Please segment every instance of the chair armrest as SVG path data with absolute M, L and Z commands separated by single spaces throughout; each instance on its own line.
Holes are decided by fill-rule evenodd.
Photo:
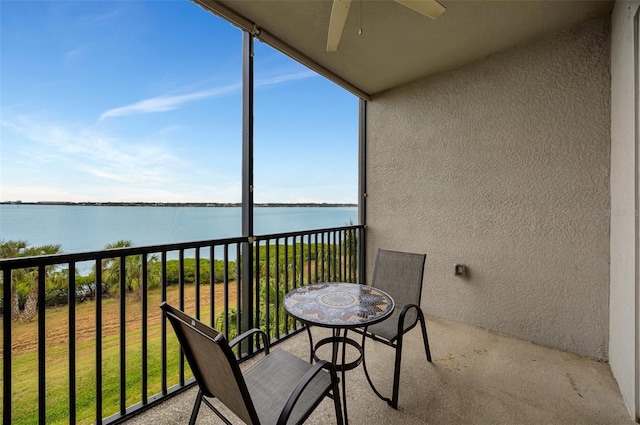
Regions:
M 268 339 L 266 333 L 261 330 L 257 328 L 253 328 L 243 333 L 235 338 L 229 342 L 229 347 L 232 348 L 243 340 L 251 336 L 256 333 L 259 333 L 262 337 L 265 354 L 269 354 L 269 344 Z
M 404 323 L 405 317 L 409 310 L 412 308 L 416 309 L 418 311 L 416 312 L 420 317 L 421 315 L 421 307 L 415 304 L 406 304 L 401 311 L 398 321 L 397 337 L 404 333 Z M 413 324 L 408 330 L 413 328 Z
M 277 421 L 276 425 L 286 425 L 293 408 L 305 389 L 314 378 L 325 369 L 329 371 L 334 388 L 337 388 L 337 378 L 335 366 L 329 362 L 321 360 L 308 370 L 298 382 L 296 386 L 290 395 Z M 333 396 L 339 397 L 338 393 Z

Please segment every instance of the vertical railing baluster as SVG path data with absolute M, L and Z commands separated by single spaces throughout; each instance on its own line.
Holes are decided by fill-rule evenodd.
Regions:
M 297 287 L 297 256 L 296 252 L 297 244 L 297 237 L 295 236 L 293 237 L 292 252 L 292 258 L 293 262 L 292 267 L 292 289 Z
M 342 232 L 343 256 L 343 264 L 345 281 L 350 282 L 348 262 L 349 258 L 348 235 L 347 230 L 344 230 L 340 232 Z
M 311 276 L 312 256 L 311 249 L 312 245 L 311 238 L 311 234 L 307 234 L 307 269 L 308 275 L 307 284 L 311 284 L 312 282 Z
M 280 284 L 281 286 L 280 277 L 280 259 L 279 257 L 280 239 L 276 239 L 275 242 L 275 287 L 276 289 L 275 294 L 276 298 L 275 303 L 276 307 L 275 311 L 276 313 L 275 317 L 276 327 L 276 333 L 275 331 L 276 338 L 280 338 L 280 325 L 281 321 L 280 314 L 280 307 L 281 303 L 280 294 Z M 282 320 L 286 320 L 284 317 Z
M 338 231 L 340 232 L 337 232 L 339 236 L 339 253 L 340 277 L 340 281 L 345 281 L 346 279 L 346 273 L 344 256 L 346 248 L 346 247 L 343 246 L 344 240 L 344 232 L 342 231 Z
M 353 234 L 353 229 L 349 229 L 347 235 L 347 243 L 349 246 L 349 282 L 353 282 L 355 280 L 353 274 L 353 241 L 354 243 Z
M 11 269 L 3 269 L 2 273 L 3 279 L 3 424 L 11 424 L 12 418 L 12 336 L 11 297 L 6 294 L 12 294 L 12 276 Z
M 367 278 L 366 271 L 367 273 L 366 262 L 366 236 L 364 228 L 360 228 L 358 232 L 358 275 L 359 279 L 363 282 L 367 282 Z
M 142 400 L 142 404 L 146 406 L 148 399 L 148 320 L 148 257 L 146 253 L 142 255 L 142 271 L 141 294 L 141 303 L 142 325 L 141 335 L 142 343 L 141 368 Z
M 341 238 L 342 238 L 343 250 L 343 262 L 344 276 L 347 281 L 348 281 L 348 249 L 347 244 L 348 242 L 346 230 L 342 230 L 341 233 L 342 233 Z
M 242 300 L 241 292 L 242 284 L 242 262 L 240 257 L 241 249 L 241 245 L 239 242 L 236 246 L 236 285 L 236 306 L 237 310 L 236 319 L 236 326 L 237 334 L 240 334 L 241 328 L 241 315 L 245 313 L 241 310 Z
M 336 232 L 332 230 L 331 235 L 332 239 L 333 243 L 332 242 L 333 252 L 332 259 L 333 281 L 337 281 L 339 279 L 337 267 L 337 243 Z
M 336 243 L 336 280 L 339 281 L 343 281 L 342 272 L 342 247 L 341 243 L 340 234 L 339 232 L 334 232 L 334 236 Z
M 324 283 L 326 281 L 325 278 L 325 270 L 326 254 L 325 233 L 326 232 L 322 232 L 321 235 L 322 255 L 321 268 L 322 266 L 321 273 L 321 279 Z
M 341 260 L 342 276 L 344 281 L 348 281 L 346 262 L 347 260 L 346 234 L 344 230 L 340 230 L 339 233 L 340 237 L 341 255 Z
M 284 270 L 284 275 L 285 293 L 288 293 L 290 289 L 289 288 L 289 269 L 290 265 L 289 256 L 289 240 L 286 236 L 284 239 L 284 259 L 285 263 Z
M 254 327 L 260 328 L 260 261 L 260 241 L 256 241 L 254 244 L 250 244 L 250 249 L 253 249 L 255 253 L 254 256 L 254 273 L 253 280 L 255 306 L 254 309 L 255 316 L 253 319 Z M 250 338 L 250 347 L 253 347 L 255 338 Z M 249 348 L 249 353 L 251 353 L 253 349 Z
M 319 258 L 322 258 L 319 256 L 318 245 L 318 233 L 314 233 L 315 251 L 315 261 L 314 259 L 315 268 L 314 266 L 315 272 L 315 282 L 318 282 L 319 274 L 318 276 L 319 264 Z
M 343 250 L 344 248 L 342 242 L 343 242 L 342 237 L 342 232 L 340 231 L 336 231 L 337 246 L 338 252 L 337 261 L 339 280 L 344 282 L 343 267 Z
M 329 254 L 328 261 L 329 259 L 328 266 L 329 280 L 335 281 L 335 247 L 334 232 L 328 232 L 328 238 Z
M 345 270 L 347 274 L 347 278 L 349 282 L 354 282 L 351 279 L 351 240 L 349 236 L 349 230 L 345 230 L 344 240 L 345 262 Z
M 350 254 L 351 250 L 350 245 L 349 230 L 345 230 L 344 238 L 345 254 L 345 269 L 346 277 L 350 283 L 352 281 L 350 277 Z
M 305 267 L 304 266 L 304 236 L 300 234 L 300 282 L 300 286 L 304 286 L 305 283 L 304 280 Z
M 183 312 L 185 308 L 184 297 L 184 278 L 185 274 L 184 265 L 184 249 L 179 249 L 178 270 L 178 297 L 179 309 Z
M 179 307 L 180 311 L 185 311 L 184 288 L 184 249 L 179 249 L 179 275 L 178 279 L 179 299 Z M 179 385 L 184 386 L 185 379 L 184 376 L 185 369 L 184 366 L 184 354 L 181 346 L 179 349 Z
M 339 280 L 342 281 L 342 247 L 341 234 L 338 230 L 334 232 L 336 243 L 336 248 L 337 252 L 336 259 L 336 268 Z
M 210 286 L 210 326 L 214 328 L 215 314 L 215 248 L 212 244 L 209 248 L 209 254 L 210 262 L 209 266 L 210 278 L 209 282 Z
M 285 294 L 289 292 L 289 267 L 288 244 L 288 239 L 286 236 L 284 239 L 284 259 L 283 259 L 285 263 L 283 268 L 284 272 L 284 290 Z M 288 333 L 290 329 L 289 326 L 289 319 L 288 321 L 289 316 L 285 313 L 285 331 Z
M 265 292 L 266 290 L 265 299 L 265 327 L 266 327 L 265 331 L 269 339 L 271 338 L 271 301 L 270 292 L 271 288 L 270 281 L 270 241 L 267 239 L 265 242 L 265 263 L 266 267 L 265 274 Z
M 331 249 L 331 237 L 330 239 L 331 234 L 328 232 L 326 233 L 327 239 L 327 243 L 326 247 L 327 257 L 326 265 L 327 269 L 327 281 L 332 281 L 332 274 L 331 276 L 332 269 L 331 264 L 332 260 Z
M 200 321 L 200 307 L 201 309 L 200 302 L 200 248 L 195 248 L 195 268 L 194 272 L 195 284 L 195 317 Z
M 103 403 L 102 392 L 102 290 L 102 263 L 101 259 L 96 259 L 95 270 L 96 270 L 95 279 L 95 285 L 94 289 L 96 309 L 96 337 L 95 341 L 96 351 L 96 384 L 95 388 L 96 392 L 96 408 L 95 423 L 99 424 L 102 420 Z
M 342 250 L 343 248 L 341 242 L 341 236 L 339 231 L 334 231 L 335 247 L 335 252 L 336 264 L 335 262 L 336 281 L 344 282 L 344 277 L 342 273 Z
M 333 278 L 337 281 L 342 281 L 341 276 L 340 253 L 340 243 L 338 233 L 334 231 L 333 233 L 334 241 L 334 273 L 335 277 Z
M 224 308 L 223 312 L 224 326 L 224 334 L 226 339 L 229 339 L 229 317 L 228 313 L 229 309 L 229 292 L 228 269 L 228 245 L 224 245 L 224 264 L 223 262 L 224 269 L 224 282 L 223 286 L 224 300 Z
M 335 269 L 335 243 L 334 236 L 333 232 L 328 232 L 328 237 L 327 235 L 328 241 L 329 251 L 328 262 L 329 278 L 331 281 L 335 281 L 335 274 L 336 276 Z
M 353 242 L 352 245 L 353 250 L 352 257 L 353 264 L 352 267 L 352 272 L 354 281 L 365 284 L 365 282 L 361 281 L 358 272 L 358 268 L 360 263 L 358 258 L 359 254 L 359 249 L 360 243 L 359 234 L 357 230 L 353 228 L 352 233 Z
M 162 311 L 161 330 L 161 385 L 162 395 L 167 395 L 167 321 L 165 313 Z M 161 271 L 162 275 L 161 282 L 161 298 L 162 302 L 167 302 L 167 252 L 162 250 L 161 257 Z
M 357 233 L 355 229 L 351 229 L 351 240 L 350 244 L 351 252 L 351 273 L 353 281 L 358 282 L 357 274 L 358 260 L 357 262 L 358 244 L 359 242 L 357 237 Z M 363 281 L 358 283 L 364 283 Z
M 37 307 L 38 315 L 38 399 L 39 424 L 46 424 L 46 336 L 45 303 L 45 285 L 46 287 L 45 276 L 46 271 L 44 265 L 38 266 L 38 286 L 37 291 L 38 303 Z
M 349 231 L 345 230 L 344 236 L 345 266 L 345 274 L 347 281 L 352 282 L 350 274 L 350 246 Z
M 75 286 L 76 282 L 75 277 L 76 268 L 75 262 L 70 262 L 68 270 L 69 274 L 68 291 L 68 311 L 69 331 L 68 335 L 69 341 L 69 389 L 69 424 L 75 424 L 76 420 L 76 334 Z
M 120 281 L 119 286 L 120 304 L 119 302 L 120 310 L 120 322 L 119 324 L 120 336 L 120 414 L 125 416 L 126 410 L 126 288 L 126 258 L 124 255 L 120 257 Z

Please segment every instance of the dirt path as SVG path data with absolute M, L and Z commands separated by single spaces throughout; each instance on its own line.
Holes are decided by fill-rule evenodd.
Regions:
M 68 344 L 69 338 L 69 329 L 68 310 L 67 306 L 47 309 L 45 317 L 46 323 L 46 346 L 49 348 L 63 344 Z M 13 356 L 37 350 L 38 328 L 38 320 L 37 315 L 34 319 L 24 322 L 12 322 L 12 352 Z M 96 335 L 96 322 L 95 301 L 89 301 L 76 305 L 76 329 L 75 334 L 76 344 L 94 340 Z M 102 334 L 103 338 L 118 334 L 120 319 L 120 299 L 102 299 Z M 127 331 L 135 331 L 141 329 L 142 317 L 142 303 L 131 296 L 127 296 L 125 310 Z M 162 316 L 158 307 L 161 301 L 160 289 L 149 290 L 147 318 L 148 327 L 153 327 L 161 322 Z M 201 285 L 200 290 L 200 305 L 203 321 L 209 324 L 210 296 L 210 285 Z M 190 314 L 195 315 L 195 285 L 187 285 L 185 289 L 185 311 Z M 214 291 L 215 316 L 224 309 L 224 286 L 220 284 L 215 284 Z M 179 299 L 178 286 L 172 286 L 167 289 L 167 301 L 177 306 Z M 236 306 L 236 296 L 235 281 L 229 284 L 229 306 Z M 2 333 L 0 333 L 0 346 L 2 343 Z M 4 319 L 0 319 L 0 325 Z M 1 353 L 0 358 L 5 354 Z

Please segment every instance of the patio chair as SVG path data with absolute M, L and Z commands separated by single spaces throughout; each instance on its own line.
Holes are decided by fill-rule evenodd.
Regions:
M 199 389 L 190 419 L 190 425 L 194 425 L 202 402 L 227 424 L 232 424 L 206 397 L 216 398 L 246 424 L 281 425 L 302 424 L 327 395 L 334 400 L 337 424 L 343 424 L 342 411 L 339 394 L 337 377 L 334 366 L 327 362 L 318 362 L 314 366 L 282 349 L 270 352 L 266 334 L 258 329 L 249 330 L 228 343 L 222 334 L 164 302 L 160 306 L 172 325 L 193 373 Z M 231 347 L 254 334 L 260 334 L 263 340 L 265 355 L 243 374 Z
M 394 299 L 395 307 L 394 313 L 382 322 L 369 326 L 362 331 L 363 337 L 362 344 L 362 362 L 366 377 L 376 395 L 390 404 L 394 409 L 398 409 L 398 403 L 400 372 L 404 334 L 414 328 L 419 322 L 421 327 L 425 351 L 428 363 L 432 361 L 427 334 L 424 316 L 420 306 L 424 268 L 426 255 L 400 252 L 378 249 L 371 286 L 378 288 L 388 293 Z M 367 337 L 391 347 L 395 349 L 395 362 L 392 394 L 391 398 L 385 397 L 377 390 L 372 381 L 367 370 L 365 351 L 365 341 Z

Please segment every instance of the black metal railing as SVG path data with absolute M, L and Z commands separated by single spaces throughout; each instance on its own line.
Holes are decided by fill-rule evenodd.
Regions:
M 99 251 L 0 260 L 2 287 L 2 411 L 3 423 L 115 423 L 193 385 L 193 379 L 176 339 L 156 305 L 165 300 L 218 329 L 229 339 L 249 327 L 261 327 L 274 343 L 298 332 L 300 327 L 284 310 L 282 302 L 285 294 L 293 288 L 315 282 L 359 280 L 359 252 L 364 229 L 362 225 L 337 228 L 142 247 L 119 248 Z M 260 349 L 252 340 L 237 356 L 243 361 Z M 251 255 L 252 270 L 242 270 L 240 256 Z M 18 299 L 18 287 L 24 292 L 26 286 L 29 296 Z M 51 309 L 51 304 L 66 304 Z

